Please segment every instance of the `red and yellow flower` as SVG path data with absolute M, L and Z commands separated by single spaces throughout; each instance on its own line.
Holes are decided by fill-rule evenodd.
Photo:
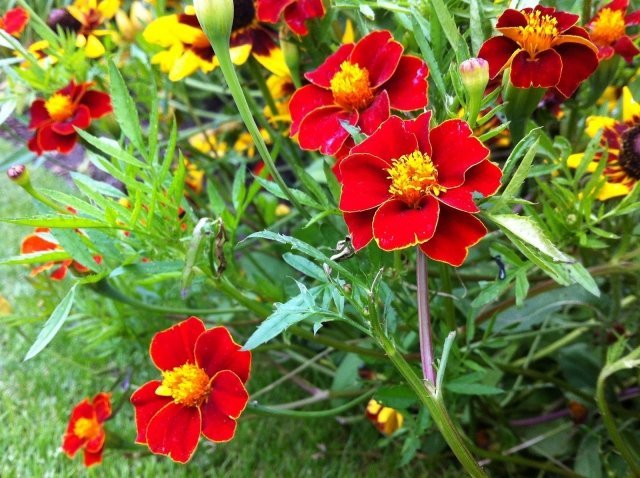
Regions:
M 75 146 L 78 136 L 74 128 L 84 129 L 88 128 L 92 121 L 112 112 L 112 105 L 108 94 L 90 89 L 93 83 L 89 82 L 77 84 L 72 80 L 66 87 L 58 91 L 46 100 L 38 99 L 33 102 L 30 109 L 31 117 L 29 128 L 35 130 L 35 134 L 28 144 L 29 150 L 41 155 L 44 151 L 52 151 L 56 150 L 62 153 L 68 153 Z
M 311 83 L 295 91 L 289 105 L 292 120 L 291 135 L 297 136 L 301 148 L 308 150 L 319 150 L 322 154 L 334 155 L 342 148 L 350 137 L 342 122 L 358 127 L 366 135 L 373 133 L 383 121 L 389 117 L 390 109 L 409 111 L 424 108 L 428 102 L 428 68 L 420 58 L 403 54 L 403 46 L 394 40 L 389 31 L 377 31 L 369 34 L 358 42 L 343 45 L 315 70 L 304 75 Z
M 19 37 L 26 27 L 29 20 L 29 15 L 27 11 L 19 7 L 6 11 L 4 15 L 0 17 L 0 30 L 3 30 L 12 36 Z
M 178 462 L 185 463 L 190 460 L 197 447 L 201 434 L 207 439 L 214 442 L 225 442 L 231 440 L 235 433 L 238 418 L 246 407 L 249 397 L 244 385 L 249 377 L 251 362 L 251 352 L 242 350 L 234 341 L 226 328 L 218 327 L 206 330 L 203 322 L 195 316 L 153 336 L 150 347 L 150 355 L 155 365 L 162 373 L 162 380 L 149 381 L 132 395 L 131 402 L 135 408 L 137 431 L 137 443 L 146 444 L 153 453 L 165 455 Z
M 510 81 L 517 88 L 556 88 L 564 97 L 570 97 L 581 83 L 595 71 L 598 65 L 597 48 L 591 41 L 587 30 L 576 26 L 579 16 L 538 5 L 534 9 L 528 8 L 521 10 L 508 9 L 499 17 L 496 28 L 503 35 L 490 38 L 482 46 L 478 55 L 489 62 L 490 76 L 494 78 L 507 68 L 511 68 L 510 73 Z
M 615 54 L 622 56 L 627 62 L 631 62 L 634 57 L 640 53 L 640 49 L 633 43 L 632 38 L 625 32 L 628 26 L 640 25 L 640 10 L 628 14 L 629 0 L 614 0 L 601 8 L 587 25 L 592 40 L 599 49 L 599 54 L 600 59 L 609 59 Z
M 399 412 L 393 408 L 384 406 L 372 398 L 368 403 L 365 414 L 366 416 L 380 432 L 387 436 L 390 436 L 403 426 L 404 416 Z
M 84 452 L 84 465 L 88 467 L 101 463 L 106 435 L 103 426 L 104 422 L 110 418 L 112 413 L 110 398 L 110 394 L 102 392 L 97 394 L 91 402 L 86 398 L 74 407 L 63 439 L 62 450 L 69 458 L 73 458 L 81 448 Z
M 289 28 L 295 33 L 299 35 L 306 35 L 308 32 L 307 21 L 316 18 L 324 17 L 325 11 L 322 0 L 256 0 L 257 16 L 260 21 L 268 23 L 276 23 L 282 17 Z
M 386 121 L 369 137 L 354 147 L 340 165 L 342 189 L 340 206 L 356 250 L 363 249 L 373 238 L 381 249 L 389 251 L 417 245 L 430 258 L 459 267 L 467 257 L 469 247 L 476 244 L 488 231 L 475 214 L 479 212 L 473 196 L 476 191 L 486 197 L 495 193 L 499 187 L 502 174 L 500 168 L 489 160 L 489 150 L 475 137 L 467 123 L 456 119 L 446 121 L 430 130 L 431 113 L 427 112 L 412 120 L 404 120 L 393 116 Z
M 199 24 L 193 7 L 188 5 L 183 13 L 164 16 L 153 21 L 144 30 L 143 37 L 149 43 L 160 46 L 164 49 L 153 56 L 151 60 L 153 64 L 158 64 L 163 72 L 168 72 L 170 81 L 178 81 L 200 70 L 206 74 L 219 66 L 218 61 L 206 35 Z M 275 43 L 276 35 L 273 30 L 257 22 L 254 3 L 250 0 L 234 1 L 234 19 L 230 41 L 230 53 L 233 63 L 239 65 L 245 63 L 251 54 L 266 68 L 275 73 L 281 73 L 285 64 L 282 52 Z

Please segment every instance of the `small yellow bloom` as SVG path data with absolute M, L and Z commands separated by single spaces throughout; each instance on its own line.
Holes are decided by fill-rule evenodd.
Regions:
M 403 415 L 396 410 L 392 408 L 384 406 L 372 398 L 367 405 L 366 414 L 367 418 L 372 421 L 378 430 L 385 435 L 389 436 L 402 427 L 404 420 Z
M 249 132 L 243 131 L 238 137 L 233 147 L 234 151 L 243 154 L 249 158 L 253 158 L 255 155 L 255 145 L 251 136 Z M 260 131 L 262 137 L 267 144 L 271 144 L 271 138 L 266 130 L 262 129 Z
M 204 184 L 205 175 L 205 171 L 201 169 L 195 164 L 185 160 L 186 170 L 185 184 L 197 195 L 201 194 L 203 190 Z
M 216 158 L 222 157 L 226 154 L 228 147 L 226 143 L 218 140 L 217 134 L 215 130 L 206 130 L 206 131 L 196 134 L 190 137 L 189 140 L 190 145 L 195 149 L 204 154 Z

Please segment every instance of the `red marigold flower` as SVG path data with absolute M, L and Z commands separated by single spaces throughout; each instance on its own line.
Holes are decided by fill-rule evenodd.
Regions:
M 100 392 L 96 395 L 90 403 L 88 397 L 74 407 L 63 439 L 62 450 L 69 458 L 73 458 L 80 449 L 84 449 L 84 466 L 89 467 L 101 463 L 106 435 L 102 424 L 111 417 L 112 412 L 109 393 Z
M 502 36 L 492 37 L 483 44 L 478 55 L 489 62 L 491 79 L 495 77 L 505 69 L 511 67 L 510 78 L 512 84 L 519 88 L 557 88 L 564 97 L 570 97 L 581 83 L 593 73 L 598 65 L 597 48 L 590 40 L 588 32 L 584 29 L 575 25 L 580 16 L 537 5 L 534 9 L 528 8 L 521 10 L 507 9 L 499 18 L 496 27 Z
M 34 233 L 25 237 L 22 242 L 20 252 L 22 254 L 30 254 L 47 251 L 63 250 L 62 248 L 50 235 L 50 230 L 47 228 L 37 228 Z M 31 272 L 32 277 L 45 271 L 56 268 L 50 275 L 51 279 L 59 281 L 65 278 L 69 267 L 73 261 L 69 259 L 55 262 L 49 262 L 36 267 Z
M 325 11 L 322 0 L 257 0 L 257 16 L 260 21 L 271 23 L 277 23 L 282 15 L 288 27 L 295 33 L 299 35 L 305 35 L 309 32 L 306 23 L 310 19 L 324 17 Z
M 389 251 L 417 245 L 430 258 L 457 266 L 463 263 L 468 253 L 468 248 L 478 242 L 487 232 L 482 222 L 473 215 L 479 211 L 473 199 L 474 191 L 489 197 L 499 189 L 502 173 L 500 168 L 489 160 L 489 150 L 474 136 L 468 124 L 460 119 L 448 120 L 430 130 L 431 112 L 426 112 L 414 120 L 404 120 L 393 116 L 386 121 L 369 137 L 354 147 L 340 165 L 342 189 L 340 204 L 356 250 L 363 249 L 373 238 L 381 249 Z
M 88 89 L 94 84 L 90 82 L 77 84 L 72 80 L 66 87 L 58 91 L 46 100 L 37 98 L 30 107 L 31 119 L 28 128 L 36 130 L 34 135 L 28 144 L 29 149 L 38 154 L 48 151 L 56 150 L 62 153 L 68 153 L 75 146 L 78 136 L 74 128 L 85 129 L 90 125 L 92 120 L 100 118 L 111 112 L 112 107 L 109 95 L 105 93 Z
M 428 104 L 428 66 L 418 57 L 403 54 L 403 46 L 392 39 L 390 31 L 373 31 L 358 42 L 343 45 L 315 70 L 304 75 L 312 83 L 302 87 L 294 93 L 289 106 L 292 119 L 291 136 L 298 135 L 300 147 L 307 150 L 319 150 L 324 154 L 332 155 L 339 151 L 350 136 L 341 121 L 360 128 L 367 136 L 377 129 L 381 122 L 388 118 L 391 108 L 402 111 L 410 111 L 423 108 Z
M 27 11 L 19 7 L 6 11 L 6 12 L 0 19 L 0 29 L 5 31 L 9 34 L 18 38 L 24 30 L 29 20 L 29 15 Z
M 162 373 L 164 379 L 147 382 L 132 395 L 131 402 L 135 408 L 137 431 L 137 443 L 146 444 L 153 453 L 165 455 L 178 462 L 185 463 L 191 458 L 197 447 L 201 435 L 214 442 L 226 442 L 233 438 L 236 428 L 236 420 L 245 408 L 249 397 L 244 385 L 249 377 L 251 362 L 251 352 L 242 350 L 234 341 L 226 328 L 218 327 L 206 330 L 203 322 L 197 317 L 190 318 L 155 335 L 150 346 L 150 355 L 155 365 Z
M 640 51 L 634 44 L 631 38 L 626 33 L 626 26 L 640 25 L 640 10 L 627 14 L 629 4 L 629 0 L 614 0 L 601 8 L 587 25 L 592 41 L 595 43 L 599 50 L 598 56 L 602 59 L 609 59 L 616 53 L 623 57 L 627 62 L 631 62 L 632 60 Z

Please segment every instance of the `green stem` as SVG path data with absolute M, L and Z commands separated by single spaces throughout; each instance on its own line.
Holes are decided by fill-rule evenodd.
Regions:
M 446 295 L 444 296 L 445 322 L 449 330 L 456 330 L 455 312 L 455 308 L 452 295 L 452 290 L 451 269 L 449 265 L 444 262 L 440 264 L 440 270 L 441 286 L 442 290 Z
M 31 184 L 27 184 L 22 186 L 25 191 L 38 201 L 48 206 L 54 210 L 63 214 L 72 214 L 70 211 L 56 203 L 36 190 Z
M 374 390 L 370 390 L 351 401 L 338 407 L 326 410 L 314 411 L 298 411 L 271 407 L 260 405 L 254 402 L 249 403 L 248 410 L 263 415 L 273 415 L 286 416 L 298 418 L 324 418 L 334 416 L 346 411 L 371 396 L 374 392 Z

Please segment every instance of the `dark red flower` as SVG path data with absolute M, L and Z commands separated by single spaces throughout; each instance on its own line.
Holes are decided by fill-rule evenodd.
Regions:
M 428 104 L 428 68 L 420 58 L 403 54 L 403 46 L 394 40 L 389 31 L 377 31 L 369 34 L 356 43 L 343 45 L 315 70 L 304 75 L 312 83 L 302 87 L 295 92 L 289 105 L 292 119 L 291 136 L 298 135 L 300 147 L 307 150 L 319 150 L 324 154 L 332 155 L 339 151 L 350 136 L 342 125 L 342 121 L 358 128 L 365 134 L 371 134 L 389 116 L 391 108 L 402 111 L 410 111 L 423 108 Z
M 84 465 L 88 467 L 101 463 L 106 435 L 102 424 L 110 417 L 112 412 L 110 398 L 110 394 L 101 392 L 97 394 L 90 403 L 88 397 L 73 408 L 66 432 L 63 438 L 62 451 L 72 459 L 80 449 L 84 449 Z
M 496 27 L 502 36 L 492 37 L 483 44 L 478 55 L 489 62 L 490 76 L 494 78 L 507 68 L 511 68 L 510 77 L 511 83 L 517 88 L 557 88 L 562 95 L 569 97 L 573 94 L 581 82 L 590 76 L 598 66 L 597 49 L 586 30 L 575 25 L 580 17 L 576 15 L 537 5 L 534 9 L 528 8 L 521 10 L 507 9 L 499 18 Z
M 35 129 L 35 133 L 28 144 L 29 150 L 41 155 L 44 151 L 52 151 L 56 150 L 62 153 L 68 153 L 75 146 L 78 136 L 74 128 L 85 129 L 91 124 L 92 120 L 97 119 L 111 112 L 112 107 L 109 95 L 105 93 L 88 89 L 94 84 L 90 82 L 77 84 L 72 80 L 66 87 L 58 91 L 48 99 L 35 99 L 30 108 L 31 118 L 29 129 Z
M 257 0 L 257 16 L 260 21 L 270 23 L 277 23 L 280 17 L 282 16 L 288 27 L 295 33 L 299 35 L 305 35 L 309 32 L 306 23 L 310 19 L 323 17 L 325 13 L 324 6 L 322 0 Z
M 431 113 L 427 112 L 412 120 L 404 120 L 393 116 L 383 123 L 371 136 L 352 148 L 350 154 L 341 162 L 342 190 L 340 205 L 356 250 L 363 249 L 373 238 L 381 249 L 389 251 L 417 245 L 430 258 L 457 266 L 463 263 L 468 253 L 468 248 L 478 242 L 487 232 L 483 223 L 473 215 L 479 211 L 472 195 L 477 191 L 486 197 L 495 193 L 499 187 L 502 174 L 500 168 L 489 160 L 489 150 L 475 137 L 467 123 L 460 120 L 448 120 L 430 130 Z
M 640 10 L 628 14 L 629 0 L 614 0 L 601 8 L 587 25 L 592 40 L 600 50 L 598 54 L 601 59 L 609 59 L 616 53 L 623 57 L 627 62 L 631 62 L 634 57 L 640 53 L 640 49 L 634 45 L 631 37 L 626 34 L 626 27 L 640 24 Z
M 5 31 L 9 34 L 18 37 L 24 30 L 29 20 L 29 15 L 27 11 L 19 7 L 6 11 L 6 12 L 0 19 L 0 29 Z
M 137 443 L 146 444 L 153 453 L 165 455 L 178 462 L 185 463 L 191 458 L 197 447 L 201 435 L 214 442 L 226 442 L 233 438 L 236 428 L 236 420 L 245 408 L 249 397 L 244 385 L 249 377 L 251 362 L 251 353 L 243 350 L 234 342 L 226 327 L 216 327 L 206 330 L 203 322 L 195 316 L 153 336 L 150 347 L 150 355 L 155 365 L 162 373 L 164 379 L 147 382 L 132 395 L 131 402 L 135 408 L 137 432 Z

